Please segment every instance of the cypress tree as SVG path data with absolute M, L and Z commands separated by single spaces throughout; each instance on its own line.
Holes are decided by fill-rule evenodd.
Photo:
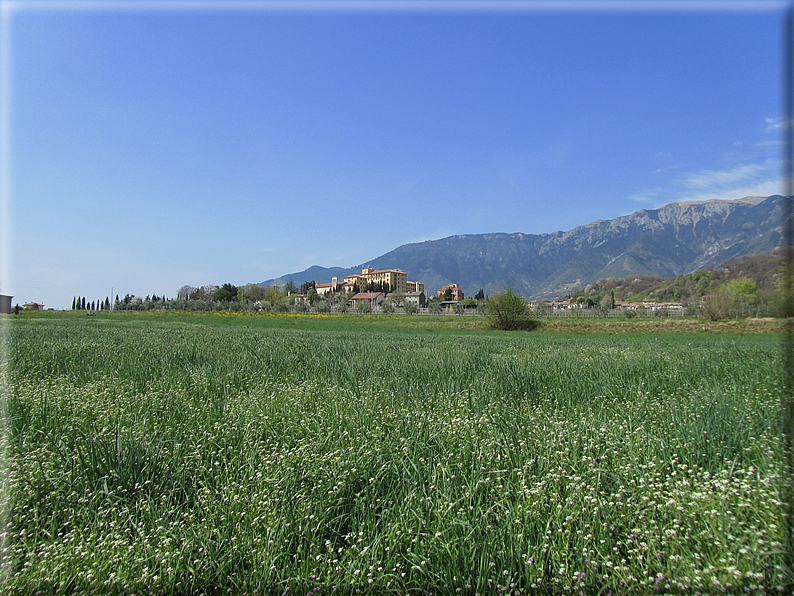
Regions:
M 82 297 L 81 302 L 81 310 L 85 310 L 86 306 L 85 297 Z
M 76 308 L 76 297 L 73 297 L 72 308 L 72 310 L 75 310 Z

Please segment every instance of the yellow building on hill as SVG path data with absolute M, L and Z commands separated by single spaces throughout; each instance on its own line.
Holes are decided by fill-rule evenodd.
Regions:
M 367 287 L 369 283 L 377 284 L 380 283 L 384 289 L 388 283 L 389 292 L 399 291 L 403 293 L 407 292 L 407 273 L 396 269 L 376 270 L 369 268 L 363 268 L 362 273 L 344 277 L 344 282 L 352 286 L 354 284 L 363 289 Z

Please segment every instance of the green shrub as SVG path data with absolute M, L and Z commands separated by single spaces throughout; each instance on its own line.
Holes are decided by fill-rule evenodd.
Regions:
M 510 287 L 504 292 L 497 292 L 487 299 L 485 305 L 485 313 L 491 320 L 491 324 L 494 329 L 505 330 L 530 330 L 535 328 L 538 324 L 531 318 L 528 304 L 520 294 L 514 293 Z

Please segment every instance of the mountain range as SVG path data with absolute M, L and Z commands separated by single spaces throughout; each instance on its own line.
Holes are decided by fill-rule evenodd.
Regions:
M 406 272 L 409 280 L 423 282 L 428 296 L 449 283 L 457 283 L 469 297 L 482 287 L 486 293 L 509 287 L 527 297 L 544 298 L 560 296 L 579 286 L 610 277 L 653 275 L 668 277 L 690 273 L 700 268 L 758 251 L 767 252 L 781 245 L 784 198 L 778 195 L 767 197 L 747 197 L 740 199 L 672 203 L 654 210 L 645 210 L 608 220 L 598 220 L 571 230 L 544 234 L 496 233 L 459 235 L 403 245 L 364 264 L 349 268 L 313 266 L 306 270 L 262 282 L 267 285 L 314 280 L 318 283 L 329 283 L 332 277 L 359 273 L 364 266 L 376 269 L 399 269 Z

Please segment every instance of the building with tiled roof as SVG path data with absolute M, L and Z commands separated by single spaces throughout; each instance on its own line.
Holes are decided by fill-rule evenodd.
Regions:
M 393 269 L 376 270 L 369 268 L 363 268 L 361 274 L 356 274 L 344 277 L 344 282 L 351 285 L 356 285 L 361 289 L 366 290 L 370 284 L 380 284 L 385 293 L 389 293 L 399 291 L 404 293 L 407 292 L 407 274 L 401 270 Z

